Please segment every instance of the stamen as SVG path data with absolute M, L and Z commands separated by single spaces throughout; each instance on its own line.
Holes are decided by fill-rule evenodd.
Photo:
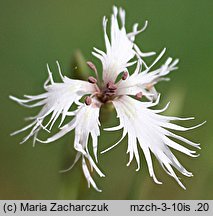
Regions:
M 135 97 L 137 99 L 141 99 L 143 95 L 143 94 L 144 93 L 140 92 L 136 94 Z
M 107 88 L 110 90 L 114 91 L 118 88 L 117 87 L 114 83 L 115 82 L 109 81 L 107 84 Z
M 146 85 L 146 89 L 148 90 L 152 90 L 150 89 L 154 86 L 152 85 L 154 84 L 150 83 Z
M 128 76 L 128 72 L 127 71 L 123 72 L 122 79 L 122 80 L 126 80 Z
M 92 101 L 91 97 L 87 96 L 85 99 L 85 103 L 86 105 L 90 105 L 92 102 Z
M 93 76 L 89 76 L 88 78 L 88 82 L 93 84 L 97 83 L 97 81 Z
M 96 67 L 92 62 L 88 61 L 87 64 L 90 68 L 91 69 L 95 72 L 97 79 L 98 77 L 97 68 Z

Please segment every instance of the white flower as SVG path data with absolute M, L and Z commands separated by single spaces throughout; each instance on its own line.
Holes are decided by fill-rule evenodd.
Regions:
M 151 156 L 151 152 L 154 154 L 165 171 L 177 181 L 181 187 L 185 188 L 175 173 L 172 167 L 174 167 L 182 174 L 188 176 L 193 176 L 180 163 L 171 151 L 170 147 L 177 150 L 192 157 L 198 156 L 195 151 L 187 149 L 169 138 L 174 138 L 199 149 L 199 145 L 170 131 L 173 130 L 184 131 L 198 127 L 202 124 L 189 128 L 182 127 L 172 123 L 173 120 L 188 120 L 193 118 L 180 118 L 160 115 L 160 113 L 167 109 L 168 105 L 163 110 L 154 110 L 150 108 L 158 104 L 160 98 L 154 86 L 161 80 L 168 80 L 163 77 L 177 68 L 178 60 L 173 60 L 170 56 L 160 68 L 153 70 L 153 66 L 158 62 L 165 52 L 164 48 L 149 67 L 145 62 L 143 58 L 156 54 L 153 52 L 143 53 L 135 43 L 135 36 L 146 29 L 147 24 L 140 30 L 138 30 L 138 24 L 134 24 L 132 32 L 127 33 L 125 27 L 125 10 L 113 7 L 113 13 L 111 19 L 111 32 L 110 41 L 107 32 L 107 20 L 104 16 L 103 22 L 104 34 L 106 49 L 106 53 L 96 48 L 92 54 L 102 61 L 103 73 L 103 80 L 100 80 L 95 66 L 92 62 L 88 62 L 88 66 L 96 73 L 96 77 L 88 77 L 89 82 L 71 79 L 62 75 L 58 62 L 57 63 L 62 83 L 54 83 L 49 67 L 48 66 L 49 77 L 44 85 L 45 93 L 34 96 L 25 95 L 25 99 L 21 99 L 11 96 L 10 98 L 22 105 L 30 108 L 38 106 L 43 106 L 37 116 L 28 118 L 33 122 L 22 129 L 13 133 L 13 135 L 31 128 L 29 135 L 22 140 L 21 144 L 33 136 L 35 141 L 39 141 L 43 143 L 50 143 L 60 138 L 72 130 L 75 131 L 74 147 L 77 152 L 73 165 L 65 171 L 70 170 L 77 161 L 81 158 L 83 172 L 88 182 L 88 186 L 92 185 L 97 191 L 100 191 L 96 185 L 91 175 L 90 169 L 95 171 L 102 177 L 104 176 L 95 163 L 88 149 L 88 140 L 91 135 L 94 158 L 98 163 L 98 138 L 100 134 L 99 112 L 102 105 L 106 103 L 112 103 L 117 111 L 117 115 L 120 121 L 120 125 L 106 130 L 111 131 L 123 129 L 123 134 L 121 139 L 114 145 L 102 152 L 103 153 L 118 145 L 125 136 L 128 135 L 128 145 L 129 161 L 128 166 L 135 156 L 138 168 L 136 170 L 140 169 L 139 145 L 143 151 L 147 162 L 150 175 L 156 183 L 160 183 L 155 176 Z M 61 114 L 61 121 L 59 125 L 60 131 L 45 141 L 38 139 L 37 136 L 40 128 L 50 132 L 54 124 Z M 71 122 L 61 127 L 66 116 L 73 116 Z M 127 68 L 133 65 L 137 62 L 135 71 L 130 75 Z M 73 103 L 77 103 L 78 107 L 76 111 L 69 111 Z M 121 20 L 121 27 L 119 27 L 117 18 L 118 12 Z M 146 102 L 139 101 L 144 96 L 149 100 Z M 45 123 L 46 119 L 50 114 L 50 120 Z M 122 77 L 118 81 L 118 75 L 122 73 Z M 84 104 L 79 100 L 84 96 Z M 135 95 L 135 99 L 131 97 Z

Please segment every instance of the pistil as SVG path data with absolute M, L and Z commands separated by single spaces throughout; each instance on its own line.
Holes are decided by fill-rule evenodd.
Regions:
M 117 87 L 114 83 L 115 82 L 109 81 L 106 86 L 108 90 L 114 91 L 118 88 Z

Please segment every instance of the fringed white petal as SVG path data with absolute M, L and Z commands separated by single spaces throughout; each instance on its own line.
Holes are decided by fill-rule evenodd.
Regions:
M 169 122 L 172 120 L 188 120 L 192 118 L 180 118 L 163 116 L 158 114 L 162 111 L 151 110 L 150 107 L 157 104 L 149 102 L 146 103 L 138 101 L 128 96 L 121 96 L 120 98 L 113 101 L 117 114 L 120 120 L 120 124 L 118 128 L 119 130 L 122 126 L 124 131 L 123 134 L 128 135 L 128 147 L 127 151 L 129 154 L 129 161 L 127 165 L 129 165 L 135 155 L 138 166 L 137 171 L 140 167 L 140 162 L 137 141 L 144 153 L 147 163 L 150 175 L 156 183 L 162 184 L 157 179 L 154 172 L 151 155 L 151 151 L 154 154 L 165 171 L 175 179 L 181 187 L 185 189 L 185 188 L 175 173 L 172 167 L 176 168 L 179 172 L 186 176 L 192 176 L 192 173 L 188 172 L 180 163 L 174 155 L 169 148 L 170 147 L 192 157 L 197 157 L 196 152 L 188 149 L 187 148 L 172 140 L 168 137 L 173 137 L 195 147 L 198 145 L 180 136 L 176 135 L 168 130 L 166 129 L 172 129 L 180 131 L 184 131 L 198 127 L 204 123 L 198 125 L 194 127 L 188 128 L 182 127 Z
M 92 170 L 93 168 L 97 172 L 99 176 L 104 177 L 104 175 L 99 169 L 93 160 L 88 150 L 88 143 L 89 135 L 91 135 L 93 147 L 93 151 L 95 159 L 97 160 L 98 136 L 100 135 L 100 131 L 99 127 L 100 123 L 99 120 L 99 116 L 100 106 L 96 100 L 94 99 L 93 103 L 88 106 L 84 104 L 79 107 L 74 116 L 73 120 L 69 123 L 62 127 L 60 131 L 45 141 L 37 140 L 43 143 L 49 143 L 54 141 L 60 138 L 72 130 L 75 130 L 74 148 L 78 152 L 75 160 L 72 166 L 65 171 L 69 171 L 80 158 L 82 155 L 82 168 L 89 185 L 91 184 L 97 191 L 101 191 L 97 187 L 94 181 L 91 176 L 86 160 L 87 160 Z
M 118 10 L 116 7 L 113 7 L 113 13 L 111 19 L 111 40 L 109 40 L 107 33 L 107 19 L 104 17 L 103 21 L 104 35 L 106 47 L 106 53 L 95 48 L 95 52 L 92 52 L 92 54 L 101 60 L 103 69 L 103 79 L 105 83 L 106 83 L 111 80 L 112 81 L 116 81 L 115 80 L 119 73 L 120 73 L 125 70 L 125 68 L 129 66 L 128 64 L 130 60 L 134 57 L 135 53 L 133 49 L 133 42 L 129 40 L 126 33 L 125 26 L 125 11 L 121 9 L 120 8 L 119 14 L 121 21 L 122 26 L 120 28 L 117 20 Z
M 97 187 L 97 186 L 95 182 L 91 176 L 90 172 L 86 163 L 85 158 L 86 157 L 82 156 L 82 166 L 83 172 L 88 183 L 88 187 L 90 187 L 90 184 L 93 186 L 96 191 L 101 192 L 103 191 L 101 190 Z
M 145 96 L 150 100 L 154 100 L 158 97 L 158 93 L 155 88 L 154 85 L 158 83 L 160 81 L 165 80 L 165 81 L 169 80 L 168 78 L 164 78 L 164 76 L 168 75 L 170 72 L 177 69 L 177 65 L 178 61 L 177 59 L 173 61 L 172 62 L 172 58 L 168 58 L 167 60 L 160 68 L 153 71 L 150 71 L 152 67 L 156 64 L 163 55 L 165 53 L 165 49 L 163 49 L 163 50 L 160 54 L 150 66 L 146 66 L 144 70 L 142 70 L 143 61 L 138 61 L 138 65 L 136 68 L 134 73 L 125 80 L 118 83 L 118 87 L 117 92 L 118 95 L 135 95 L 139 92 L 142 92 L 144 96 Z
M 49 76 L 45 83 L 44 87 L 46 91 L 45 93 L 33 96 L 31 95 L 24 95 L 25 99 L 19 99 L 13 96 L 10 96 L 11 99 L 15 101 L 21 105 L 26 107 L 31 108 L 39 106 L 43 106 L 41 110 L 37 116 L 33 117 L 34 121 L 30 124 L 22 129 L 11 134 L 14 135 L 18 133 L 26 130 L 32 128 L 30 133 L 22 142 L 22 143 L 29 139 L 31 136 L 35 136 L 34 139 L 35 139 L 38 132 L 41 128 L 45 129 L 49 126 L 50 131 L 55 122 L 61 114 L 61 121 L 60 125 L 62 124 L 66 116 L 70 116 L 71 112 L 69 110 L 73 103 L 77 103 L 81 98 L 84 94 L 90 94 L 94 93 L 95 89 L 94 85 L 91 84 L 85 81 L 70 79 L 62 75 L 60 69 L 58 61 L 57 63 L 58 67 L 60 76 L 62 79 L 62 83 L 55 83 L 53 79 L 52 74 L 48 66 L 47 65 Z M 44 119 L 51 114 L 49 122 L 44 125 L 43 124 Z
M 111 81 L 115 81 L 118 75 L 122 72 L 128 67 L 134 64 L 136 62 L 128 62 L 135 56 L 136 52 L 138 56 L 145 57 L 150 56 L 155 54 L 154 52 L 144 53 L 140 51 L 138 47 L 135 50 L 134 44 L 135 36 L 145 30 L 147 26 L 148 22 L 146 20 L 144 27 L 138 30 L 138 24 L 133 25 L 133 32 L 127 33 L 125 27 L 125 12 L 122 8 L 118 8 L 114 6 L 113 9 L 113 13 L 111 17 L 110 40 L 107 34 L 107 21 L 106 17 L 103 18 L 103 22 L 104 36 L 106 48 L 106 53 L 95 48 L 93 49 L 96 51 L 91 53 L 96 57 L 102 62 L 103 72 L 103 79 L 105 84 Z M 121 27 L 119 26 L 118 21 L 118 14 L 121 21 Z

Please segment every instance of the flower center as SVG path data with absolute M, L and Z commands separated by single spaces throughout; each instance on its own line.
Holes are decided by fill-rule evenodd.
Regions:
M 89 76 L 88 78 L 88 82 L 95 85 L 96 87 L 96 92 L 91 95 L 92 96 L 87 96 L 85 99 L 85 103 L 86 105 L 90 105 L 92 102 L 92 98 L 95 97 L 98 101 L 102 103 L 106 103 L 111 101 L 116 97 L 117 85 L 113 82 L 115 81 L 109 81 L 107 84 L 98 86 L 99 83 L 100 85 L 100 79 L 99 79 L 96 66 L 91 62 L 89 62 L 91 61 L 87 62 L 88 67 L 96 74 L 96 78 L 92 76 Z M 121 78 L 123 81 L 127 79 L 129 75 L 127 71 L 124 71 Z M 141 93 L 137 93 L 137 98 L 141 98 L 142 97 Z
M 106 85 L 102 86 L 98 86 L 98 82 L 100 84 L 96 66 L 91 62 L 87 62 L 88 67 L 96 74 L 96 78 L 92 76 L 89 76 L 88 78 L 88 82 L 93 84 L 96 85 L 96 92 L 90 96 L 87 96 L 85 99 L 85 103 L 86 105 L 90 105 L 92 102 L 92 98 L 95 97 L 102 103 L 106 103 L 113 100 L 115 98 L 116 94 L 117 87 L 115 83 L 113 81 L 109 81 Z M 124 74 L 123 78 L 121 79 L 125 80 L 128 74 Z
M 106 103 L 113 100 L 115 98 L 116 94 L 117 86 L 113 83 L 115 82 L 110 81 L 105 85 L 107 86 L 102 87 L 100 90 L 100 91 L 97 95 L 98 100 L 103 103 Z
M 88 83 L 89 82 L 95 85 L 96 85 L 96 92 L 90 96 L 87 96 L 85 99 L 85 103 L 86 105 L 90 105 L 92 102 L 92 98 L 95 97 L 102 103 L 106 103 L 113 100 L 116 96 L 116 92 L 117 88 L 116 84 L 112 81 L 109 81 L 105 86 L 101 87 L 100 88 L 97 84 L 97 80 L 93 77 L 91 75 L 88 79 Z

